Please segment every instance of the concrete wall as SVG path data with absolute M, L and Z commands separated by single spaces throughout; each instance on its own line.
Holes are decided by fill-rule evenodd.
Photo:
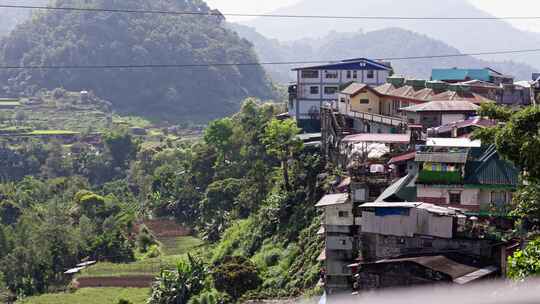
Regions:
M 333 225 L 340 226 L 349 226 L 354 225 L 353 208 L 353 203 L 347 203 L 345 204 L 336 205 L 332 206 L 328 206 L 324 208 L 324 225 L 327 226 Z M 340 210 L 342 212 L 347 212 L 347 216 L 341 218 L 339 215 Z
M 450 252 L 458 251 L 464 254 L 476 255 L 488 258 L 492 257 L 492 242 L 483 240 L 453 239 L 449 239 L 430 237 L 423 237 L 421 236 L 409 237 L 389 236 L 367 233 L 361 233 L 362 253 L 363 258 L 369 261 L 401 257 L 407 255 L 443 254 Z
M 444 238 L 452 238 L 453 234 L 453 217 L 447 216 L 439 216 L 431 213 L 423 209 L 411 208 L 408 215 L 395 215 L 377 216 L 372 212 L 362 212 L 361 229 L 362 233 L 373 233 L 386 235 L 412 237 L 416 235 L 423 235 Z
M 404 236 L 413 237 L 417 232 L 417 209 L 409 209 L 409 215 L 398 215 L 376 216 L 374 212 L 362 211 L 361 230 L 364 233 L 376 233 L 385 235 Z
M 351 276 L 352 274 L 351 270 L 347 266 L 351 263 L 347 261 L 330 260 L 326 262 L 326 274 L 332 276 Z
M 438 186 L 422 185 L 417 185 L 417 196 L 421 201 L 421 198 L 444 198 L 447 204 L 448 204 L 450 200 L 449 195 L 450 191 L 461 191 L 461 204 L 465 206 L 480 206 L 480 189 L 467 189 L 460 187 L 447 187 L 436 185 Z
M 326 239 L 326 248 L 329 250 L 353 250 L 354 246 L 353 245 L 354 240 L 353 237 L 345 236 L 327 236 Z
M 350 98 L 350 110 L 358 112 L 364 112 L 378 114 L 380 113 L 380 99 L 377 95 L 370 91 L 366 90 L 366 91 L 359 94 L 355 96 Z M 369 100 L 369 104 L 361 104 L 360 101 L 363 100 Z

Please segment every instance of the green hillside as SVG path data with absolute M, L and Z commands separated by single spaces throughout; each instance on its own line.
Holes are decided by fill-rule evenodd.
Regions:
M 257 58 L 249 42 L 239 38 L 237 34 L 223 27 L 215 17 L 158 15 L 154 14 L 86 13 L 71 11 L 42 11 L 16 28 L 11 34 L 0 42 L 0 65 L 164 65 L 257 62 Z M 273 97 L 273 90 L 262 68 L 258 66 L 223 66 L 219 67 L 108 69 L 22 70 L 0 71 L 0 87 L 4 93 L 11 96 L 23 93 L 30 95 L 39 88 L 50 88 L 62 87 L 71 91 L 90 90 L 113 103 L 114 109 L 124 112 L 175 121 L 187 118 L 192 121 L 205 121 L 233 113 L 238 110 L 242 99 L 248 96 L 256 96 L 264 99 Z M 59 6 L 145 10 L 164 10 L 209 12 L 208 6 L 200 0 L 150 1 L 137 0 L 131 1 L 66 0 L 55 2 Z

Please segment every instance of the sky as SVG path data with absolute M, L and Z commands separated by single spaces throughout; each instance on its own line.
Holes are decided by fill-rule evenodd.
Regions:
M 505 16 L 529 16 L 533 15 L 540 16 L 540 0 L 470 0 L 470 2 L 481 9 L 498 17 Z M 205 0 L 213 8 L 219 8 L 222 12 L 237 13 L 268 13 L 278 8 L 294 4 L 302 0 Z M 532 31 L 540 32 L 540 20 L 532 20 L 530 21 L 510 21 L 513 25 L 521 29 Z M 231 18 L 227 18 L 232 21 L 242 21 L 246 18 Z M 433 0 L 434 2 L 439 1 L 449 1 L 447 0 Z M 347 15 L 348 11 L 343 14 Z

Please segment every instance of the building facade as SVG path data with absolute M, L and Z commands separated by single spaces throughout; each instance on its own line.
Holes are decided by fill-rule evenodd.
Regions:
M 288 109 L 289 115 L 297 120 L 300 127 L 314 131 L 320 130 L 320 122 L 319 118 L 321 106 L 326 103 L 336 103 L 338 99 L 338 95 L 344 85 L 353 82 L 357 82 L 377 86 L 386 82 L 386 79 L 392 74 L 392 68 L 389 63 L 384 63 L 364 58 L 345 60 L 338 63 L 316 66 L 305 67 L 294 69 L 297 74 L 297 82 L 289 87 L 289 102 Z

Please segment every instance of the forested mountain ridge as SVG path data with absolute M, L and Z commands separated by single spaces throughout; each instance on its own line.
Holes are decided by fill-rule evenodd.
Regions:
M 337 60 L 362 57 L 373 58 L 394 58 L 398 57 L 461 54 L 459 50 L 441 41 L 407 30 L 399 28 L 389 28 L 367 32 L 342 33 L 332 32 L 326 36 L 318 39 L 314 38 L 287 42 L 266 38 L 253 28 L 238 24 L 231 24 L 230 27 L 236 31 L 242 37 L 251 41 L 262 61 L 299 61 L 322 60 Z M 470 56 L 409 60 L 393 60 L 392 64 L 396 73 L 411 77 L 424 78 L 430 78 L 431 68 L 454 67 L 473 67 L 478 68 L 491 67 L 501 72 L 516 76 L 517 79 L 529 79 L 534 69 L 531 65 L 509 61 L 500 62 L 483 60 Z M 274 80 L 284 83 L 293 80 L 290 70 L 298 65 L 283 66 L 268 66 L 267 70 Z
M 254 62 L 258 61 L 250 43 L 238 37 L 236 33 L 224 28 L 215 17 L 187 16 L 173 16 L 153 14 L 133 14 L 57 11 L 36 12 L 34 17 L 16 27 L 0 44 L 0 64 L 5 65 L 25 66 L 56 65 L 137 65 L 200 64 Z M 109 69 L 0 70 L 0 83 L 5 94 L 12 95 L 23 93 L 30 95 L 39 88 L 50 88 L 63 87 L 71 91 L 90 90 L 112 102 L 116 110 L 175 121 L 183 119 L 194 121 L 206 121 L 232 113 L 239 109 L 240 101 L 247 96 L 255 96 L 266 99 L 274 97 L 272 87 L 263 69 L 258 66 L 222 66 L 218 67 Z M 209 11 L 209 7 L 200 0 L 174 1 L 159 0 L 150 2 L 141 0 L 125 1 L 99 1 L 61 0 L 54 4 L 58 6 L 150 10 Z
M 277 38 L 283 41 L 288 41 L 306 38 L 321 38 L 333 31 L 341 32 L 372 31 L 390 27 L 398 27 L 414 31 L 442 41 L 457 48 L 463 52 L 481 52 L 514 49 L 536 49 L 540 41 L 540 33 L 521 30 L 504 20 L 365 20 L 297 19 L 293 21 L 276 18 L 257 18 L 244 23 L 255 28 L 262 34 L 268 37 Z M 348 16 L 392 16 L 415 17 L 466 17 L 493 18 L 494 16 L 473 5 L 470 0 L 435 1 L 431 0 L 410 0 L 406 1 L 384 0 L 336 0 L 330 6 L 326 0 L 303 0 L 293 5 L 276 10 L 271 14 L 292 15 L 325 15 Z M 540 68 L 540 54 L 536 53 L 512 54 L 511 59 Z M 507 60 L 509 54 L 485 56 L 484 58 L 492 60 Z M 520 5 L 518 2 L 510 5 Z

